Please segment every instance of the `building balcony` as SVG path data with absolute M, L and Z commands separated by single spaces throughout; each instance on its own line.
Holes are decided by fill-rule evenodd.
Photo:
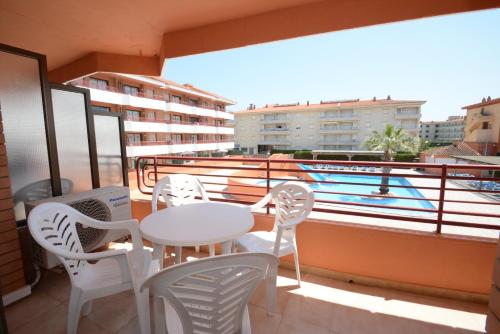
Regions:
M 354 120 L 359 120 L 360 116 L 356 113 L 352 114 L 336 114 L 332 115 L 326 114 L 320 115 L 320 121 L 323 122 L 339 121 Z
M 420 119 L 421 117 L 421 113 L 417 112 L 398 112 L 400 111 L 396 112 L 395 117 L 397 119 Z
M 339 126 L 337 127 L 320 127 L 320 133 L 355 133 L 359 131 L 359 128 L 356 126 Z
M 229 120 L 233 120 L 234 118 L 233 114 L 228 112 L 205 108 L 201 106 L 195 106 L 184 104 L 180 102 L 174 102 L 152 97 L 148 97 L 129 95 L 122 92 L 118 92 L 108 86 L 108 90 L 104 90 L 87 87 L 91 93 L 91 100 L 97 102 L 112 104 L 123 105 L 141 108 L 173 112 L 192 115 L 203 116 L 214 118 L 220 118 Z
M 258 145 L 291 145 L 291 143 L 289 140 L 275 139 L 269 139 L 265 140 L 260 140 L 258 143 Z
M 169 141 L 145 141 L 130 143 L 128 143 L 126 147 L 127 157 L 132 157 L 150 155 L 157 155 L 174 154 L 186 152 L 211 151 L 234 149 L 234 140 L 226 141 L 198 141 L 194 142 L 190 141 L 177 142 Z
M 290 118 L 286 117 L 281 117 L 279 118 L 261 118 L 260 121 L 259 119 L 260 123 L 265 124 L 284 123 L 288 123 L 290 122 Z
M 137 118 L 129 117 L 124 122 L 126 132 L 138 132 L 145 133 L 149 132 L 160 133 L 181 133 L 204 134 L 215 134 L 234 135 L 234 128 L 229 126 L 214 126 L 213 124 L 180 122 L 156 120 L 145 118 Z
M 262 128 L 261 127 L 260 132 L 267 133 L 275 133 L 279 135 L 280 134 L 286 135 L 287 133 L 290 129 L 286 127 L 287 128 Z

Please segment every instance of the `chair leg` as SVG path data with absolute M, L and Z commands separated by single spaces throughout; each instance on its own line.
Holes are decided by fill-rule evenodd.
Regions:
M 88 301 L 83 305 L 82 310 L 81 312 L 82 316 L 87 316 L 91 313 L 92 309 L 92 300 Z
M 245 308 L 243 315 L 242 322 L 242 327 L 241 334 L 251 334 L 251 325 L 248 308 L 248 305 L 246 305 Z
M 301 284 L 301 277 L 300 273 L 299 260 L 297 250 L 294 250 L 294 259 L 296 274 L 298 285 L 300 288 Z
M 79 319 L 82 306 L 82 294 L 80 289 L 76 288 L 72 288 L 71 290 L 68 308 L 67 329 L 67 334 L 76 334 L 78 326 Z
M 149 297 L 149 290 L 147 289 L 141 293 L 138 291 L 134 291 L 136 299 L 136 302 L 139 322 L 140 326 L 141 334 L 150 334 L 151 332 L 150 312 Z
M 211 244 L 213 245 L 209 245 L 209 256 L 211 257 L 215 256 L 215 245 Z
M 200 246 L 198 245 L 196 245 L 195 248 L 196 253 L 199 253 L 200 251 Z
M 268 274 L 266 280 L 266 285 L 267 305 L 267 314 L 272 315 L 277 312 L 277 266 L 273 266 L 269 268 Z

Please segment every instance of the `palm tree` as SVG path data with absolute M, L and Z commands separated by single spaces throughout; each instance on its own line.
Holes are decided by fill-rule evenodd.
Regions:
M 385 129 L 383 132 L 373 131 L 372 136 L 365 142 L 365 146 L 370 150 L 375 150 L 384 151 L 383 161 L 388 162 L 393 162 L 396 152 L 401 151 L 414 153 L 418 151 L 419 145 L 419 138 L 409 136 L 406 131 L 401 128 L 395 129 L 393 124 L 387 124 Z M 389 175 L 384 175 L 382 179 L 381 185 L 379 189 L 381 195 L 386 195 L 389 191 Z M 383 167 L 382 171 L 384 174 L 389 174 L 392 168 L 390 167 Z

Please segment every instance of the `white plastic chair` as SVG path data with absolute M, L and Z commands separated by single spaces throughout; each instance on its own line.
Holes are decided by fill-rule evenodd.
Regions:
M 272 231 L 257 231 L 248 233 L 236 240 L 236 246 L 239 251 L 250 252 L 264 252 L 273 254 L 279 258 L 293 253 L 298 284 L 300 287 L 301 281 L 298 254 L 295 234 L 297 225 L 301 223 L 310 213 L 314 205 L 314 193 L 307 185 L 297 182 L 286 182 L 273 187 L 267 195 L 259 202 L 251 206 L 252 211 L 261 208 L 273 201 L 275 205 L 275 223 Z
M 158 261 L 152 261 L 150 252 L 144 249 L 137 221 L 133 220 L 109 222 L 97 221 L 62 203 L 45 203 L 33 208 L 28 218 L 28 224 L 31 234 L 37 243 L 45 249 L 57 256 L 66 269 L 70 277 L 72 287 L 69 302 L 67 333 L 76 334 L 81 310 L 84 316 L 90 313 L 93 299 L 104 297 L 128 290 L 133 289 L 135 294 L 141 329 L 142 334 L 150 333 L 148 293 L 139 291 L 140 286 L 146 277 L 158 271 L 159 267 Z M 85 253 L 78 236 L 76 227 L 78 223 L 85 227 L 90 227 L 98 229 L 118 229 L 127 230 L 131 233 L 133 249 L 129 251 L 124 249 L 110 250 L 92 253 Z
M 276 276 L 279 259 L 273 255 L 261 253 L 243 253 L 218 256 L 180 264 L 167 268 L 147 279 L 140 289 L 149 289 L 154 299 L 155 319 L 155 333 L 172 333 L 176 334 L 181 333 L 251 333 L 250 323 L 247 305 L 250 298 L 260 282 L 267 278 L 267 293 L 268 311 L 271 312 L 276 302 Z
M 200 182 L 197 177 L 187 174 L 172 174 L 164 177 L 155 184 L 152 197 L 152 212 L 157 212 L 158 208 L 158 202 L 161 196 L 167 207 L 171 207 L 198 202 L 209 202 L 209 198 L 207 193 L 203 186 Z M 209 250 L 210 256 L 215 256 L 215 249 L 214 245 L 209 245 Z M 176 247 L 176 253 L 179 253 L 178 258 L 181 258 L 182 247 Z M 199 246 L 195 246 L 196 252 L 199 252 Z M 197 199 L 196 197 L 200 197 L 202 199 Z

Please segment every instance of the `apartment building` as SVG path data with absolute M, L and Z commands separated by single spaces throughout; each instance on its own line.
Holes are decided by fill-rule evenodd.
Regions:
M 322 101 L 318 104 L 309 104 L 267 105 L 262 108 L 256 108 L 253 104 L 246 110 L 235 112 L 235 147 L 249 154 L 276 149 L 298 150 L 307 149 L 340 150 L 347 151 L 364 149 L 364 143 L 374 130 L 382 131 L 386 124 L 393 124 L 406 130 L 413 136 L 418 136 L 421 113 L 420 108 L 426 101 L 400 100 L 394 100 L 389 96 L 385 99 Z
M 447 120 L 443 121 L 439 121 L 421 122 L 420 131 L 419 135 L 422 140 L 437 144 L 444 144 L 446 143 L 450 144 L 456 141 L 462 141 L 464 138 L 465 116 L 449 116 Z
M 479 103 L 463 107 L 467 111 L 466 118 L 464 140 L 467 144 L 483 155 L 498 155 L 500 151 L 500 98 L 491 99 L 491 97 L 483 98 L 481 102 Z
M 179 155 L 183 154 L 198 155 L 210 155 L 216 152 L 224 152 L 234 147 L 234 128 L 230 123 L 233 119 L 233 114 L 226 111 L 226 107 L 235 103 L 221 96 L 200 89 L 188 84 L 180 84 L 158 77 L 153 77 L 99 72 L 83 78 L 72 81 L 68 84 L 90 88 L 92 108 L 96 111 L 121 113 L 124 118 L 124 128 L 126 135 L 126 150 L 130 168 L 135 167 L 135 161 L 138 156 L 146 156 Z

